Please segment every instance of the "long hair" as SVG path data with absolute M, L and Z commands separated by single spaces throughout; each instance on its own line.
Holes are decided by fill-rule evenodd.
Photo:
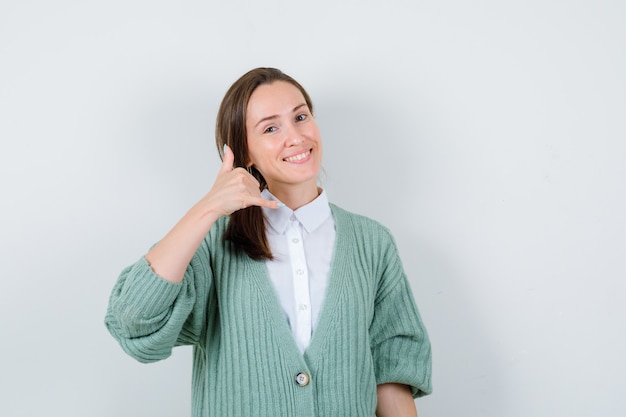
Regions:
M 217 115 L 216 126 L 216 143 L 221 160 L 224 156 L 223 151 L 224 145 L 228 145 L 234 153 L 234 167 L 241 167 L 246 168 L 249 160 L 247 139 L 246 120 L 248 103 L 253 93 L 260 85 L 269 84 L 278 81 L 288 82 L 300 90 L 309 108 L 313 113 L 312 102 L 307 92 L 295 79 L 274 68 L 257 68 L 248 72 L 241 77 L 229 88 L 222 101 Z M 262 208 L 257 206 L 252 206 L 233 212 L 230 216 L 230 221 L 222 239 L 230 241 L 239 249 L 243 251 L 252 259 L 273 259 L 266 235 L 264 218 Z M 267 182 L 256 168 L 253 166 L 247 169 L 259 182 L 261 191 L 267 188 Z

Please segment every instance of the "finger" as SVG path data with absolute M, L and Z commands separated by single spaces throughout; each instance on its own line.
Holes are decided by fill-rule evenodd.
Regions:
M 277 209 L 285 206 L 284 204 L 279 202 L 275 200 L 272 200 L 266 199 L 262 197 L 254 197 L 249 200 L 247 205 L 249 206 L 253 205 L 257 206 L 270 208 L 273 209 Z
M 229 146 L 225 145 L 224 146 L 224 153 L 222 165 L 221 165 L 219 173 L 224 173 L 229 172 L 233 170 L 234 159 L 234 155 L 232 151 Z

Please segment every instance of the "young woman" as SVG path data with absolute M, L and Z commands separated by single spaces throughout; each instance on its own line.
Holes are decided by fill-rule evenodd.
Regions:
M 232 85 L 223 100 L 217 117 L 216 140 L 223 162 L 212 188 L 146 255 L 124 270 L 113 289 L 106 318 L 107 328 L 128 354 L 145 363 L 167 358 L 175 345 L 193 344 L 193 417 L 222 416 L 417 416 L 413 398 L 431 393 L 431 348 L 389 230 L 374 221 L 345 211 L 329 203 L 325 192 L 316 184 L 322 158 L 322 144 L 308 93 L 295 80 L 276 69 L 260 68 L 248 72 Z

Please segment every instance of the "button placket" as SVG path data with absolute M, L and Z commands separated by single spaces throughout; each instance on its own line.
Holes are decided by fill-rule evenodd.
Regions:
M 312 324 L 310 304 L 309 282 L 300 224 L 293 216 L 287 230 L 287 236 L 292 268 L 294 299 L 296 308 L 296 320 L 295 327 L 296 341 L 302 352 L 310 342 L 312 328 Z

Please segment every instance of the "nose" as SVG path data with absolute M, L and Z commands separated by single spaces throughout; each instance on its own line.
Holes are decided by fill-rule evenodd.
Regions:
M 285 133 L 286 137 L 285 146 L 289 147 L 293 146 L 297 146 L 303 143 L 304 139 L 301 133 L 297 127 L 290 124 L 286 129 Z

